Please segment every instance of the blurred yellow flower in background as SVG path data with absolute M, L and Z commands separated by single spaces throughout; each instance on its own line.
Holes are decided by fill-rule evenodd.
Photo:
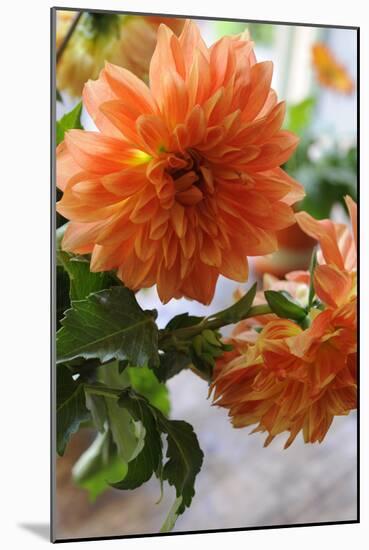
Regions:
M 352 79 L 345 68 L 334 56 L 331 50 L 324 43 L 315 43 L 312 48 L 312 55 L 313 63 L 318 81 L 321 85 L 342 93 L 351 94 L 354 89 L 354 84 Z
M 183 20 L 174 18 L 168 18 L 137 16 L 127 16 L 115 14 L 103 14 L 84 12 L 80 18 L 57 64 L 57 86 L 59 90 L 66 90 L 71 96 L 80 97 L 84 85 L 87 80 L 97 78 L 106 60 L 128 69 L 142 79 L 147 79 L 150 60 L 155 48 L 157 28 L 164 20 L 175 32 L 179 33 L 183 25 Z M 56 49 L 60 48 L 78 12 L 58 10 L 56 28 Z

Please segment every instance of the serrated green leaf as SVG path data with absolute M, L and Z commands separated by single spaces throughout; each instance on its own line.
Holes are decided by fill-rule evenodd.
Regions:
M 191 425 L 183 421 L 170 420 L 148 402 L 146 398 L 138 394 L 132 389 L 126 389 L 121 392 L 118 404 L 128 410 L 135 419 L 142 422 L 146 430 L 145 439 L 145 446 L 136 459 L 128 464 L 128 472 L 125 479 L 113 486 L 120 489 L 129 489 L 137 487 L 150 478 L 152 474 L 162 475 L 162 477 L 175 487 L 177 498 L 181 498 L 181 502 L 175 512 L 174 520 L 189 506 L 195 493 L 194 489 L 195 479 L 201 468 L 203 460 L 203 455 L 196 436 Z M 166 434 L 167 440 L 167 461 L 162 467 L 162 451 L 161 434 Z
M 307 313 L 305 309 L 292 301 L 292 296 L 291 298 L 287 297 L 284 293 L 278 291 L 268 290 L 264 292 L 264 294 L 268 304 L 272 310 L 278 317 L 296 320 L 300 321 L 305 318 Z
M 136 425 L 132 420 L 132 416 L 125 410 L 119 407 L 118 406 L 116 401 L 111 399 L 106 399 L 108 414 L 108 419 L 113 438 L 118 450 L 118 454 L 124 461 L 128 462 L 134 458 L 142 449 L 144 442 L 144 434 L 142 430 L 142 426 Z
M 102 272 L 94 273 L 90 271 L 90 263 L 79 261 L 75 259 L 69 254 L 65 252 L 59 253 L 59 258 L 63 258 L 63 267 L 68 274 L 70 285 L 70 297 L 71 301 L 86 299 L 89 294 L 97 292 L 101 290 L 107 289 L 113 285 L 114 281 L 108 272 Z
M 61 322 L 62 326 L 57 335 L 57 362 L 63 362 L 79 357 L 88 358 L 97 358 L 103 363 L 114 359 L 123 360 L 128 359 L 130 363 L 139 366 L 146 366 L 150 360 L 152 364 L 158 364 L 159 360 L 158 351 L 158 330 L 150 311 L 142 311 L 138 304 L 133 293 L 125 287 L 113 287 L 110 289 L 91 294 L 84 300 L 73 302 L 72 308 L 66 311 L 64 318 Z
M 62 103 L 63 103 L 63 100 L 60 92 L 57 88 L 56 91 L 56 100 Z
M 191 362 L 191 358 L 186 353 L 179 351 L 172 350 L 159 355 L 160 361 L 159 367 L 155 370 L 155 374 L 159 381 L 165 382 L 186 368 L 190 366 Z
M 240 300 L 230 307 L 215 314 L 210 316 L 209 319 L 219 319 L 227 323 L 236 323 L 245 318 L 253 303 L 256 293 L 257 284 L 255 283 L 249 290 Z
M 302 101 L 293 105 L 290 105 L 287 112 L 286 121 L 285 127 L 289 130 L 297 134 L 297 135 L 301 135 L 308 126 L 309 126 L 316 103 L 316 97 L 308 97 Z
M 57 385 L 57 405 L 56 410 L 57 440 L 57 451 L 59 455 L 63 455 L 67 444 L 70 438 L 79 428 L 82 422 L 90 419 L 90 414 L 86 406 L 83 385 L 73 379 L 72 375 L 66 367 L 60 366 L 57 370 L 57 375 L 56 379 Z
M 56 255 L 58 268 L 61 266 L 69 278 L 69 293 L 71 301 L 85 299 L 91 293 L 97 292 L 101 290 L 107 289 L 112 286 L 116 282 L 108 272 L 99 272 L 95 273 L 90 271 L 90 264 L 87 258 L 76 256 L 62 250 L 61 245 L 67 224 L 66 224 L 56 230 Z
M 108 430 L 102 434 L 98 434 L 91 446 L 83 453 L 73 467 L 72 473 L 74 482 L 79 486 L 87 490 L 89 494 L 90 501 L 94 502 L 98 496 L 111 486 L 111 484 L 123 479 L 128 470 L 128 466 L 119 456 L 115 446 L 112 441 L 110 432 Z
M 57 329 L 61 328 L 60 327 L 60 322 L 64 315 L 64 313 L 70 306 L 70 297 L 69 292 L 70 284 L 68 275 L 61 266 L 57 266 L 57 270 L 56 299 L 56 311 Z
M 104 397 L 92 394 L 87 392 L 85 397 L 86 399 L 86 408 L 90 411 L 93 422 L 95 426 L 99 432 L 104 433 L 105 431 L 105 425 L 107 418 L 107 412 L 106 405 Z
M 161 430 L 167 434 L 167 441 L 168 445 L 166 455 L 168 459 L 163 469 L 163 478 L 175 487 L 177 498 L 182 497 L 182 501 L 177 511 L 178 515 L 184 512 L 185 508 L 190 506 L 193 497 L 195 493 L 194 487 L 196 477 L 201 469 L 203 459 L 203 455 L 197 438 L 191 425 L 183 421 L 169 420 L 161 415 L 158 420 Z
M 135 422 L 127 410 L 122 409 L 115 399 L 105 398 L 105 404 L 107 415 L 107 419 L 113 439 L 117 447 L 120 458 L 125 462 L 133 460 L 142 449 L 144 444 L 145 433 L 142 424 Z M 127 372 L 119 373 L 118 361 L 102 366 L 97 369 L 97 380 L 101 383 L 111 388 L 123 389 L 130 385 L 130 379 Z
M 140 421 L 145 429 L 145 443 L 143 448 L 136 458 L 128 463 L 128 471 L 124 479 L 120 482 L 113 485 L 115 488 L 123 490 L 136 488 L 150 479 L 153 474 L 157 471 L 162 460 L 162 444 L 160 434 L 157 425 L 156 410 L 149 404 L 147 400 L 130 390 L 124 390 L 121 395 L 118 402 L 123 411 L 128 411 L 136 421 Z
M 170 409 L 169 393 L 167 387 L 159 381 L 153 371 L 147 367 L 128 367 L 127 372 L 131 385 L 136 392 L 144 396 L 155 407 L 161 411 L 164 415 L 168 416 Z
M 83 126 L 81 125 L 82 103 L 83 102 L 79 102 L 72 110 L 64 115 L 60 120 L 56 122 L 56 142 L 58 146 L 64 139 L 65 132 L 71 129 L 83 129 Z
M 178 315 L 172 318 L 166 325 L 165 330 L 173 330 L 181 328 L 185 328 L 191 326 L 199 324 L 204 318 L 204 317 L 193 316 L 186 312 Z

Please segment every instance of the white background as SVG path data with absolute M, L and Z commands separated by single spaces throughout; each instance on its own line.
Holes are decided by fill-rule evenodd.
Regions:
M 1 58 L 0 113 L 1 166 L 0 170 L 1 278 L 0 312 L 1 330 L 1 385 L 0 389 L 1 471 L 0 493 L 1 511 L 1 544 L 5 549 L 19 548 L 36 549 L 49 543 L 23 525 L 43 526 L 45 531 L 49 516 L 49 199 L 50 188 L 49 167 L 49 9 L 53 4 L 50 0 L 14 1 L 6 0 L 1 8 L 0 54 Z M 367 282 L 369 278 L 365 236 L 368 232 L 368 122 L 369 20 L 362 1 L 337 2 L 282 0 L 265 0 L 256 2 L 179 0 L 132 1 L 98 0 L 60 2 L 59 6 L 68 6 L 201 15 L 210 16 L 352 25 L 361 26 L 361 109 L 362 169 L 361 178 L 362 240 L 364 244 L 362 254 L 361 324 L 362 330 L 361 376 L 362 400 L 361 444 L 362 448 L 362 521 L 360 525 L 330 526 L 219 534 L 80 543 L 85 548 L 116 548 L 162 550 L 204 546 L 241 548 L 248 547 L 287 549 L 323 548 L 333 546 L 338 550 L 349 547 L 364 548 L 369 537 L 368 413 L 369 401 L 366 397 L 369 377 L 367 372 L 368 340 L 364 332 L 369 325 Z M 252 464 L 245 463 L 242 467 L 252 468 Z

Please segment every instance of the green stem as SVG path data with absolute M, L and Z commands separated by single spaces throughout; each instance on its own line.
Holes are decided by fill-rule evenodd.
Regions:
M 263 305 L 259 305 L 251 307 L 248 313 L 247 317 L 249 318 L 272 313 L 272 311 L 269 305 L 267 304 L 261 304 Z
M 72 36 L 82 15 L 83 15 L 83 11 L 80 11 L 75 17 L 64 38 L 57 51 L 56 56 L 56 63 L 58 63 Z
M 92 384 L 84 384 L 84 389 L 88 392 L 97 395 L 101 396 L 115 399 L 119 399 L 120 394 L 122 390 L 105 386 L 96 385 Z
M 214 319 L 204 318 L 199 324 L 181 329 L 177 329 L 167 333 L 163 332 L 159 344 L 160 349 L 165 349 L 165 345 L 166 341 L 188 340 L 201 333 L 206 329 L 215 330 L 234 323 L 230 322 L 226 322 L 221 319 Z M 246 316 L 242 320 L 247 318 L 273 313 L 268 304 L 263 304 L 251 307 Z

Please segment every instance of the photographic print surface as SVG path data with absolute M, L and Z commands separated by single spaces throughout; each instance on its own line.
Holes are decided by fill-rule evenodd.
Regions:
M 54 254 L 52 449 L 52 524 L 54 541 L 357 521 L 357 220 L 357 168 L 358 28 L 223 20 L 53 8 L 52 35 L 53 220 Z

